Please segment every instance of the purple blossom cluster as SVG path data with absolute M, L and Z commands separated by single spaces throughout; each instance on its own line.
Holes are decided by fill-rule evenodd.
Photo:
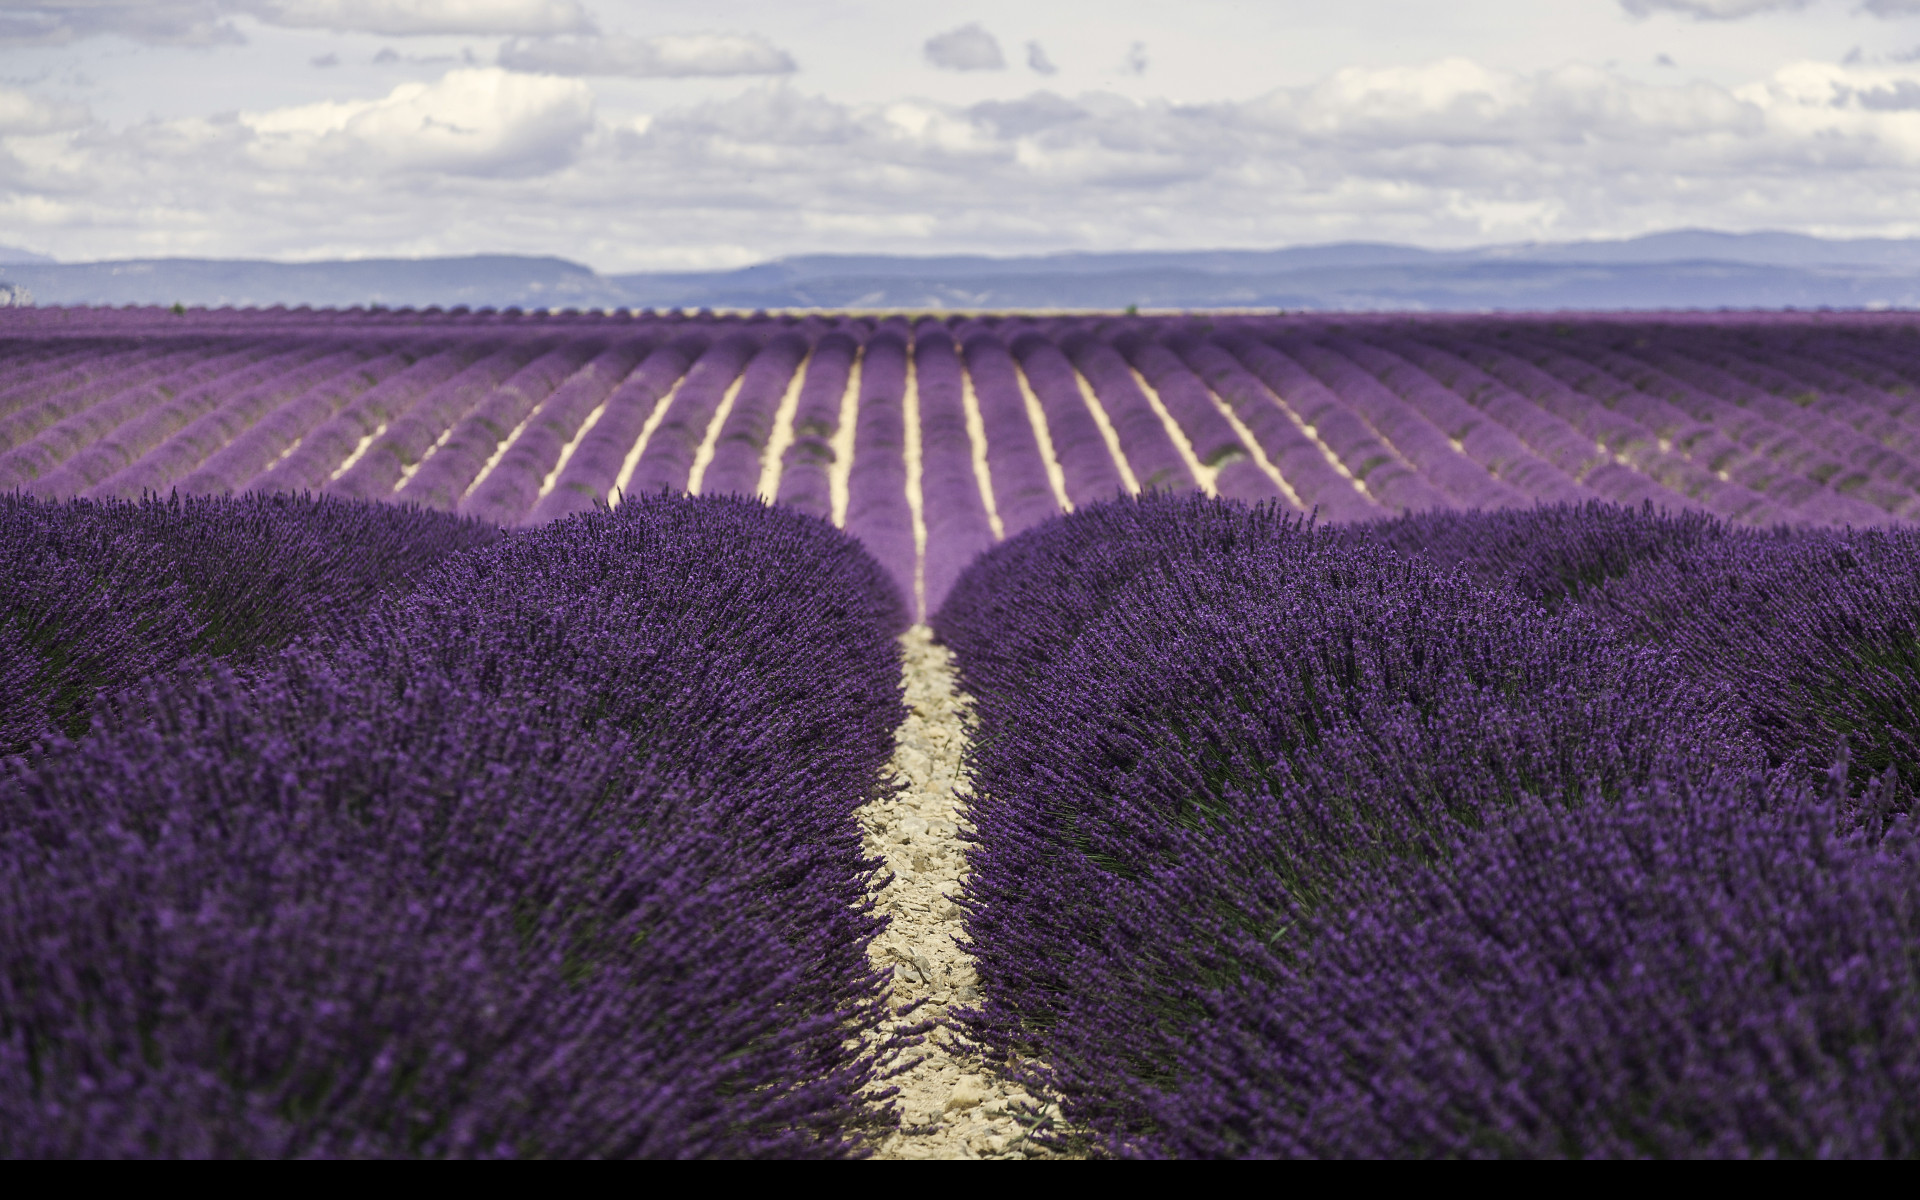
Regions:
M 962 577 L 934 622 L 978 702 L 966 930 L 987 999 L 962 1019 L 984 1052 L 1011 1065 L 1033 1061 L 1099 1147 L 1126 1155 L 1912 1154 L 1920 1123 L 1905 1096 L 1920 1062 L 1919 860 L 1906 830 L 1920 639 L 1920 546 L 1902 534 L 1748 533 L 1704 515 L 1588 504 L 1482 514 L 1432 513 L 1352 528 L 1315 527 L 1275 506 L 1160 496 L 1087 508 L 993 548 Z M 1852 764 L 1818 773 L 1841 739 Z
M 884 1115 L 861 1098 L 877 1067 L 859 1037 L 882 1017 L 881 983 L 864 950 L 882 923 L 865 897 L 876 865 L 863 857 L 853 810 L 879 796 L 901 703 L 895 635 L 906 615 L 892 582 L 853 541 L 818 520 L 743 500 L 636 499 L 444 555 L 351 621 L 270 651 L 150 678 L 136 703 L 95 708 L 92 732 L 11 764 L 0 779 L 0 1147 L 5 1156 L 845 1156 Z M 406 512 L 324 500 L 307 511 Z M 212 503 L 172 514 L 179 525 L 226 511 Z

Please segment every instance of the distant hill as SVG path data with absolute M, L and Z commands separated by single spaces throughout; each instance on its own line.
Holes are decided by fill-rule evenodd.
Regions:
M 1418 310 L 1846 307 L 1920 307 L 1920 240 L 1829 240 L 1784 233 L 1731 234 L 1683 230 L 1618 241 L 1512 244 L 1446 252 L 1362 241 L 1272 250 L 1060 254 L 1028 257 L 839 255 L 798 256 L 731 271 L 602 275 L 565 259 L 499 255 L 432 259 L 381 259 L 295 264 L 243 260 L 157 259 L 63 264 L 0 250 L 0 280 L 28 288 L 40 304 L 348 305 L 518 307 L 1037 309 L 1278 308 L 1293 310 Z
M 184 304 L 205 307 L 292 305 L 479 306 L 545 308 L 624 306 L 628 301 L 618 287 L 586 267 L 558 258 L 492 255 L 434 259 L 374 259 L 291 264 L 252 260 L 149 259 L 70 264 L 41 263 L 0 267 L 0 277 L 30 289 L 40 305 Z

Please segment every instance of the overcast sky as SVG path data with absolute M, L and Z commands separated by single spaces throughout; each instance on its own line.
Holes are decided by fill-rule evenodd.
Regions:
M 170 255 L 299 259 L 496 252 L 559 254 L 607 271 L 727 267 L 801 252 L 978 253 L 1279 246 L 1361 238 L 1437 246 L 1621 236 L 1678 227 L 1920 237 L 1920 0 L 1118 0 L 987 0 L 925 5 L 834 0 L 0 0 L 0 243 L 72 260 Z

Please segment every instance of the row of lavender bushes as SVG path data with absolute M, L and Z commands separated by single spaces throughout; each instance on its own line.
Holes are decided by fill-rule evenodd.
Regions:
M 1278 509 L 1183 496 L 1091 506 L 988 551 L 962 578 L 934 622 L 978 702 L 966 932 L 988 999 L 963 1019 L 985 1053 L 1059 1091 L 1075 1136 L 1113 1155 L 1470 1156 L 1915 1155 L 1920 1138 L 1920 857 L 1908 816 L 1920 777 L 1920 539 L 1909 532 L 1749 532 L 1706 517 L 1588 503 L 1491 514 L 1432 513 L 1362 527 L 1317 528 Z
M 852 811 L 878 794 L 902 707 L 894 642 L 906 616 L 895 587 L 855 542 L 819 520 L 745 501 L 641 498 L 514 535 L 420 508 L 297 498 L 49 504 L 15 496 L 4 501 L 6 748 L 0 800 L 0 1156 L 842 1156 L 882 1117 L 860 1095 L 876 1081 L 876 1052 L 860 1048 L 884 1001 L 864 948 L 881 924 L 864 898 L 876 865 L 863 857 Z

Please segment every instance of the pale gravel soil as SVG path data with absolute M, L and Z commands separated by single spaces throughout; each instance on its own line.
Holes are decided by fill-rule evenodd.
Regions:
M 1042 1119 L 1058 1117 L 1058 1107 L 1002 1079 L 966 1047 L 944 1020 L 948 1007 L 970 1006 L 979 996 L 971 959 L 955 943 L 962 936 L 961 913 L 951 902 L 965 877 L 964 845 L 956 836 L 966 817 L 954 793 L 962 779 L 961 755 L 967 739 L 970 702 L 956 687 L 950 652 L 933 643 L 930 629 L 918 624 L 901 637 L 908 716 L 897 732 L 891 770 L 907 781 L 907 789 L 859 811 L 868 854 L 885 856 L 893 877 L 875 894 L 879 909 L 892 923 L 869 949 L 875 965 L 891 968 L 890 1001 L 896 1011 L 924 1001 L 896 1023 L 903 1028 L 932 1018 L 937 1024 L 922 1044 L 905 1052 L 904 1061 L 920 1061 L 888 1083 L 901 1091 L 891 1102 L 901 1110 L 901 1127 L 874 1147 L 878 1159 L 1017 1159 L 1058 1157 L 1030 1140 L 1026 1132 Z

